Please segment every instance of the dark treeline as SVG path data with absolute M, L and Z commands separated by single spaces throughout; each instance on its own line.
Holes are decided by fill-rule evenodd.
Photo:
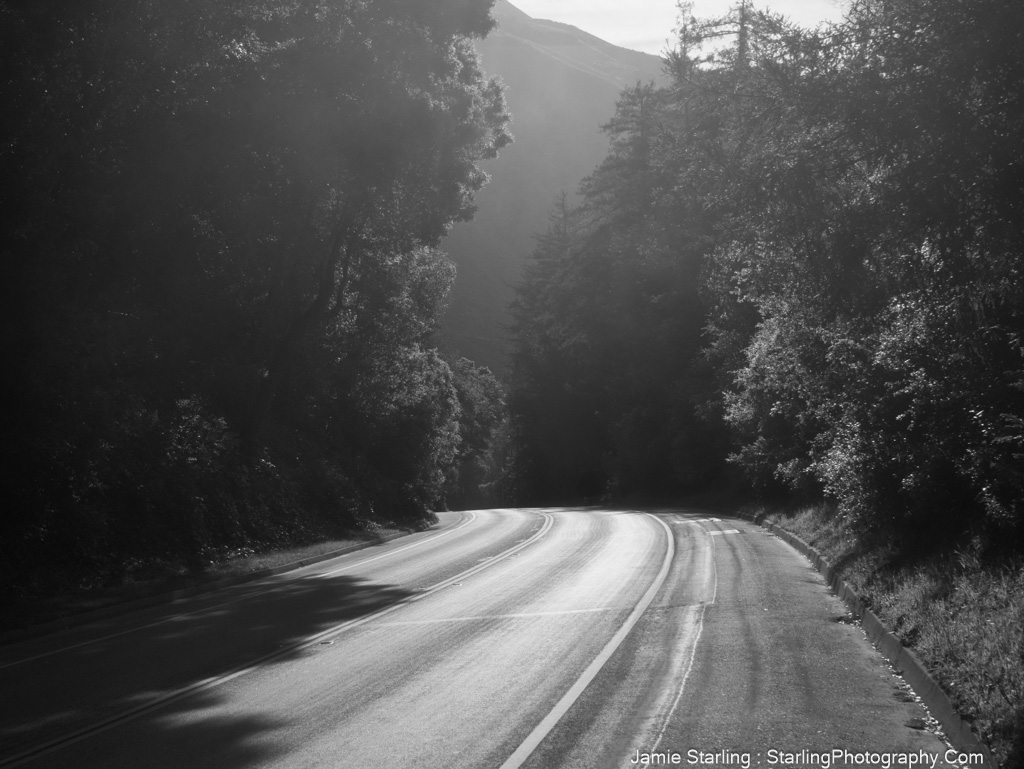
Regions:
M 0 250 L 3 260 L 3 451 L 1 476 L 0 585 L 17 591 L 42 581 L 116 580 L 151 562 L 193 564 L 228 549 L 290 543 L 369 520 L 420 522 L 447 499 L 470 500 L 486 469 L 488 438 L 501 418 L 502 393 L 491 374 L 467 361 L 445 361 L 429 343 L 454 274 L 450 262 L 436 247 L 452 223 L 472 216 L 472 197 L 487 179 L 477 166 L 510 140 L 501 88 L 481 76 L 471 41 L 491 30 L 490 0 L 236 0 L 231 2 L 108 0 L 0 2 Z
M 1014 0 L 857 0 L 842 23 L 808 31 L 744 4 L 722 20 L 683 19 L 678 48 L 666 58 L 672 84 L 662 89 L 639 85 L 625 93 L 610 124 L 611 153 L 582 186 L 580 206 L 560 202 L 529 266 L 514 305 L 512 406 L 518 488 L 524 499 L 556 500 L 616 493 L 663 497 L 742 477 L 762 493 L 785 490 L 832 498 L 865 531 L 937 545 L 969 531 L 988 544 L 1019 543 L 1024 505 L 1024 52 L 1024 5 Z

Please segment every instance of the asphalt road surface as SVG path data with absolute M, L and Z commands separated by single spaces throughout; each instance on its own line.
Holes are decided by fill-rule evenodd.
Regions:
M 445 513 L 434 529 L 261 581 L 0 647 L 0 767 L 146 768 L 345 767 L 511 769 L 516 767 L 779 766 L 907 765 L 944 766 L 945 743 L 921 726 L 926 715 L 865 639 L 805 559 L 784 543 L 750 523 L 689 510 L 641 511 L 555 508 Z

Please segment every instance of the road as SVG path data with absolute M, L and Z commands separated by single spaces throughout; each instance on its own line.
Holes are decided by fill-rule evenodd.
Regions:
M 625 767 L 673 762 L 686 766 L 823 766 L 811 753 L 836 750 L 939 755 L 948 748 L 932 733 L 914 727 L 926 715 L 901 686 L 803 557 L 756 525 L 695 510 L 642 511 L 556 508 L 445 513 L 435 529 L 257 582 L 81 626 L 0 649 L 0 767 L 336 767 L 492 768 Z

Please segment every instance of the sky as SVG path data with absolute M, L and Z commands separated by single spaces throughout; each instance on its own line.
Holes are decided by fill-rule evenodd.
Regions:
M 668 47 L 667 42 L 672 36 L 672 30 L 677 24 L 676 0 L 511 0 L 512 4 L 532 17 L 568 23 L 616 45 L 659 55 Z M 766 7 L 803 26 L 812 27 L 822 21 L 839 21 L 846 3 L 842 0 L 755 0 L 755 7 Z M 699 17 L 721 15 L 729 9 L 735 0 L 694 0 L 694 14 Z

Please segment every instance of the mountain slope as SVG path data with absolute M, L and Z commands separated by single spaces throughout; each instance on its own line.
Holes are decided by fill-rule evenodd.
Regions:
M 617 47 L 567 24 L 533 19 L 504 0 L 498 0 L 493 12 L 500 26 L 477 46 L 485 72 L 504 80 L 516 142 L 486 166 L 492 182 L 477 196 L 479 210 L 474 221 L 455 227 L 444 246 L 457 264 L 458 275 L 441 336 L 441 344 L 449 353 L 467 356 L 501 374 L 505 369 L 506 343 L 502 326 L 507 322 L 506 309 L 522 267 L 533 248 L 533 235 L 546 229 L 550 208 L 561 191 L 574 192 L 580 181 L 604 158 L 608 144 L 599 126 L 611 118 L 620 91 L 625 87 L 661 78 L 661 60 L 655 56 Z

